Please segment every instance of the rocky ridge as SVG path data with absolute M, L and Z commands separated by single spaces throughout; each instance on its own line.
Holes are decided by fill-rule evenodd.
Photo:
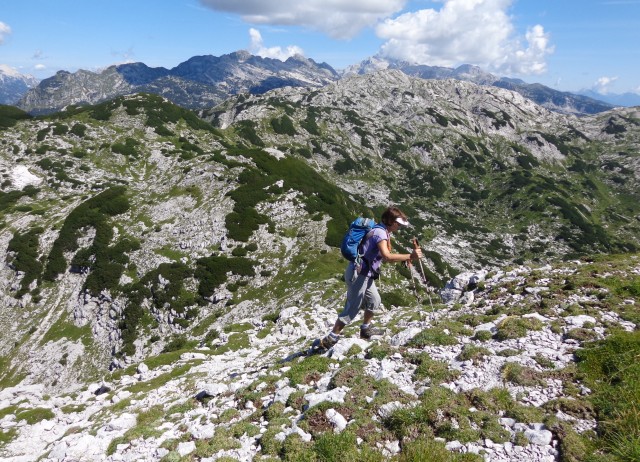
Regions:
M 594 114 L 612 109 L 614 105 L 592 95 L 581 95 L 568 92 L 562 92 L 537 83 L 529 84 L 519 79 L 504 77 L 499 77 L 487 72 L 476 66 L 466 64 L 455 68 L 412 64 L 404 61 L 390 60 L 375 56 L 345 69 L 344 75 L 361 75 L 385 69 L 397 69 L 410 76 L 426 79 L 455 79 L 468 82 L 512 90 L 533 101 L 537 104 L 550 110 L 556 112 L 579 115 Z
M 57 111 L 71 105 L 96 104 L 118 96 L 142 92 L 147 92 L 160 95 L 185 108 L 198 109 L 215 106 L 230 95 L 244 92 L 263 93 L 271 89 L 284 86 L 296 86 L 317 87 L 337 79 L 338 75 L 331 67 L 300 56 L 293 57 L 283 61 L 255 56 L 240 51 L 218 57 L 212 56 L 199 56 L 193 57 L 172 69 L 151 68 L 142 63 L 134 63 L 111 66 L 100 72 L 81 70 L 74 73 L 60 71 L 50 78 L 43 80 L 37 87 L 25 94 L 18 104 L 21 109 L 33 114 L 44 114 Z

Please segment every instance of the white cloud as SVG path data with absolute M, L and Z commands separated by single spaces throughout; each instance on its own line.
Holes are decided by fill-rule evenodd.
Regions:
M 284 50 L 279 46 L 265 48 L 261 34 L 257 29 L 251 28 L 249 32 L 251 38 L 251 42 L 249 51 L 254 55 L 260 56 L 266 58 L 272 58 L 284 61 L 290 57 L 297 55 L 304 55 L 302 48 L 294 45 L 289 45 Z
M 5 37 L 10 34 L 12 33 L 11 29 L 8 25 L 1 21 L 0 22 L 0 43 L 1 45 L 4 41 Z
M 253 24 L 288 25 L 302 26 L 320 31 L 334 38 L 343 39 L 352 38 L 364 28 L 371 26 L 399 11 L 404 7 L 407 0 L 255 0 L 199 0 L 202 4 L 213 9 L 235 13 L 241 15 L 244 20 Z
M 545 57 L 554 51 L 549 42 L 549 35 L 540 24 L 529 28 L 524 37 L 518 37 L 511 18 L 507 12 L 513 0 L 445 0 L 439 12 L 433 9 L 425 9 L 401 15 L 394 19 L 388 19 L 377 26 L 376 31 L 378 36 L 388 41 L 381 47 L 381 55 L 414 63 L 452 67 L 462 64 L 476 64 L 486 69 L 508 74 L 539 74 L 546 71 Z
M 34 69 L 38 71 L 45 70 L 46 68 L 47 67 L 43 64 L 36 64 L 34 67 Z
M 4 64 L 0 64 L 0 73 L 2 73 L 9 76 L 15 77 L 19 77 L 20 75 L 19 71 L 16 69 L 10 66 Z
M 593 90 L 601 94 L 607 94 L 610 90 L 610 86 L 619 78 L 616 76 L 612 77 L 606 76 L 601 77 L 594 83 Z

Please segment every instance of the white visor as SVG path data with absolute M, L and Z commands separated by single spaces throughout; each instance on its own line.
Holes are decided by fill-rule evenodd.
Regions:
M 408 220 L 405 219 L 401 217 L 397 217 L 395 221 L 399 224 L 403 226 L 408 226 L 409 224 Z

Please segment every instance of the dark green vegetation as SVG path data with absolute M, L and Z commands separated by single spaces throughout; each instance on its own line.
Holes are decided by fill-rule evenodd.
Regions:
M 12 265 L 16 271 L 21 271 L 25 273 L 21 283 L 20 289 L 16 292 L 16 298 L 22 297 L 28 290 L 29 285 L 40 277 L 43 267 L 40 261 L 38 252 L 39 246 L 39 237 L 45 230 L 41 227 L 36 227 L 23 234 L 15 233 L 8 246 L 8 251 L 13 253 L 8 257 L 8 263 Z
M 23 120 L 29 119 L 32 117 L 25 112 L 13 106 L 0 105 L 0 130 L 7 129 L 13 127 L 18 121 Z
M 154 129 L 157 134 L 163 136 L 174 136 L 173 132 L 167 128 L 166 124 L 184 121 L 191 129 L 209 131 L 215 134 L 216 130 L 211 125 L 198 118 L 194 112 L 181 108 L 156 95 L 146 94 L 140 94 L 135 97 L 118 97 L 110 101 L 93 106 L 68 107 L 65 111 L 43 117 L 44 120 L 66 120 L 78 117 L 85 114 L 98 121 L 108 121 L 117 109 L 123 107 L 129 116 L 137 116 L 142 115 L 146 116 L 146 124 Z
M 109 246 L 113 237 L 113 228 L 108 222 L 108 218 L 124 213 L 129 209 L 129 204 L 124 187 L 116 187 L 107 190 L 84 202 L 71 212 L 66 219 L 46 261 L 43 278 L 48 281 L 54 281 L 60 273 L 66 271 L 68 265 L 63 253 L 68 252 L 76 253 L 71 263 L 78 271 L 93 270 L 85 283 L 88 290 L 97 295 L 102 288 L 111 289 L 116 285 L 128 260 L 124 261 L 119 260 L 126 251 L 134 250 L 135 244 L 129 241 L 125 241 L 113 247 Z M 78 251 L 78 240 L 82 229 L 95 229 L 95 236 L 91 245 Z
M 259 225 L 269 223 L 269 218 L 256 212 L 255 206 L 259 203 L 291 189 L 301 192 L 305 208 L 310 215 L 325 214 L 331 217 L 327 225 L 328 231 L 325 240 L 327 244 L 338 247 L 345 231 L 355 214 L 356 207 L 346 194 L 318 173 L 306 163 L 294 157 L 278 159 L 261 150 L 233 150 L 230 154 L 250 157 L 256 164 L 256 168 L 246 168 L 238 177 L 239 187 L 228 194 L 235 202 L 233 213 L 226 216 L 226 224 L 230 237 L 239 241 L 246 242 Z M 278 180 L 285 181 L 281 189 L 275 185 Z

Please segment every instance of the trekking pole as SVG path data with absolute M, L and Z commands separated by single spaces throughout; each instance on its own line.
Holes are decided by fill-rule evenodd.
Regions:
M 420 299 L 417 290 L 417 286 L 414 275 L 411 261 L 409 259 L 406 263 L 409 271 L 411 275 L 413 290 L 415 296 L 419 303 Z
M 422 262 L 422 259 L 418 259 L 420 267 L 423 283 L 425 284 L 427 293 L 429 300 L 432 312 L 434 311 L 434 309 L 427 281 Z M 420 249 L 420 247 L 416 237 L 415 238 L 414 236 L 413 241 L 414 250 L 416 250 Z

